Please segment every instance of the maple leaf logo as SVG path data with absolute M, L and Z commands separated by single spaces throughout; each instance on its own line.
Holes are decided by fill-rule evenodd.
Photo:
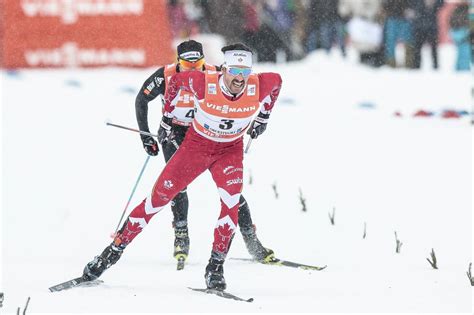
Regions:
M 217 229 L 217 231 L 222 240 L 222 241 L 226 241 L 226 240 L 231 238 L 234 233 L 234 229 L 227 223 L 223 225 L 225 226 L 219 226 Z

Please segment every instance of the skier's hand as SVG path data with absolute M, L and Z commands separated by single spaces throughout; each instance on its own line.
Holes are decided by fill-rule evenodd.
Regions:
M 269 116 L 269 114 L 264 114 L 260 112 L 259 114 L 252 123 L 247 132 L 247 134 L 249 134 L 252 139 L 255 139 L 260 135 L 266 130 L 267 123 Z
M 158 144 L 157 143 L 154 139 L 153 137 L 146 135 L 141 135 L 141 137 L 144 148 L 148 155 L 152 156 L 156 156 L 159 152 Z
M 168 141 L 171 133 L 172 118 L 170 118 L 163 116 L 160 125 L 158 132 L 158 140 L 160 144 L 162 144 Z

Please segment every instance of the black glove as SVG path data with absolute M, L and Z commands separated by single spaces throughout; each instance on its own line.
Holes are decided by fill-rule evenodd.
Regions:
M 171 133 L 172 123 L 172 118 L 170 118 L 163 116 L 160 125 L 158 132 L 158 141 L 161 145 L 162 144 L 168 141 Z
M 267 122 L 268 122 L 269 114 L 263 114 L 261 111 L 252 123 L 247 132 L 247 134 L 249 134 L 252 139 L 255 139 L 260 135 L 266 130 Z
M 157 142 L 155 141 L 153 137 L 146 135 L 141 135 L 142 142 L 145 150 L 150 156 L 155 156 L 158 154 L 159 150 Z

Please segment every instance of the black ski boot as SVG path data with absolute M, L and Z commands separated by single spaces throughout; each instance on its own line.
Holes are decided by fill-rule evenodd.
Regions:
M 205 277 L 206 285 L 208 289 L 218 290 L 222 291 L 226 289 L 226 284 L 223 273 L 224 273 L 223 266 L 224 260 L 220 260 L 213 258 L 211 258 L 206 268 Z
M 254 226 L 247 229 L 241 229 L 241 232 L 248 251 L 253 258 L 258 261 L 264 263 L 272 261 L 275 258 L 273 250 L 265 248 L 258 239 L 256 235 L 256 230 Z
M 179 227 L 181 228 L 176 227 L 175 230 L 174 252 L 174 256 L 179 262 L 180 260 L 185 261 L 187 258 L 189 253 L 189 249 L 190 241 L 188 233 L 188 228 L 186 227 Z
M 83 277 L 89 280 L 94 280 L 100 277 L 103 272 L 117 262 L 120 258 L 123 252 L 124 247 L 111 244 L 105 248 L 101 255 L 97 256 L 90 262 L 85 266 L 83 273 Z

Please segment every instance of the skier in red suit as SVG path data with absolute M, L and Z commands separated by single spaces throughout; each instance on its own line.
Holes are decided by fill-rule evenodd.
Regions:
M 98 278 L 105 270 L 118 261 L 124 249 L 143 229 L 155 214 L 165 207 L 178 193 L 204 171 L 209 170 L 218 189 L 221 202 L 221 211 L 214 232 L 214 240 L 210 259 L 205 272 L 206 286 L 211 289 L 224 290 L 226 285 L 223 273 L 223 265 L 238 223 L 238 210 L 243 181 L 243 136 L 246 131 L 254 140 L 265 131 L 269 117 L 280 91 L 282 82 L 280 75 L 276 73 L 252 73 L 252 51 L 244 44 L 234 44 L 222 48 L 225 62 L 222 67 L 222 71 L 199 71 L 180 72 L 171 77 L 166 90 L 162 125 L 170 125 L 174 115 L 176 101 L 182 92 L 190 92 L 194 93 L 195 111 L 192 126 L 187 133 L 181 146 L 168 162 L 158 178 L 150 195 L 132 211 L 112 243 L 98 256 L 84 267 L 84 276 L 93 279 Z M 170 130 L 160 127 L 159 137 L 164 138 L 169 136 Z

